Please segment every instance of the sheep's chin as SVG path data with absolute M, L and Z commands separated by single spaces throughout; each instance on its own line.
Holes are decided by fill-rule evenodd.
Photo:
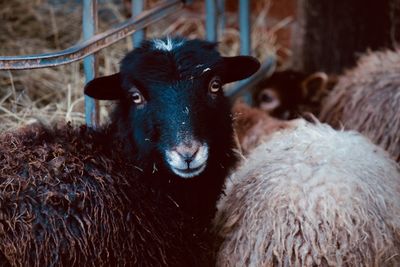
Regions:
M 170 165 L 171 169 L 175 174 L 184 179 L 189 179 L 197 176 L 201 174 L 204 170 L 206 166 L 206 163 L 196 168 L 178 169 L 171 166 Z

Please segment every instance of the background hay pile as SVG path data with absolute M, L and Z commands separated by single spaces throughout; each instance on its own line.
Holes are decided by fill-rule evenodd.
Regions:
M 76 125 L 84 122 L 83 103 L 83 92 L 84 80 L 82 62 L 52 68 L 17 71 L 0 71 L 0 132 L 16 128 L 22 125 L 40 120 L 47 124 L 69 121 Z M 73 45 L 81 39 L 81 17 L 82 11 L 78 1 L 44 0 L 28 1 L 20 0 L 0 1 L 0 33 L 0 55 L 5 56 L 43 53 L 61 50 Z M 149 27 L 147 31 L 147 37 L 160 36 L 170 34 L 187 36 L 191 38 L 205 36 L 204 15 L 204 1 L 197 1 L 192 6 Z M 262 60 L 269 54 L 274 53 L 274 30 L 267 26 L 266 19 L 270 5 L 270 0 L 252 3 L 252 43 L 254 55 Z M 133 48 L 129 37 L 99 52 L 99 69 L 100 75 L 114 73 L 118 68 L 119 62 L 125 53 Z M 121 0 L 100 1 L 99 8 L 99 32 L 104 31 L 117 23 L 126 20 L 128 11 Z M 226 30 L 220 37 L 220 50 L 225 55 L 234 55 L 239 54 L 239 34 L 237 13 L 229 12 L 226 16 Z M 102 101 L 101 112 L 102 122 L 107 116 L 109 107 L 112 103 Z M 147 1 L 150 7 L 160 1 Z

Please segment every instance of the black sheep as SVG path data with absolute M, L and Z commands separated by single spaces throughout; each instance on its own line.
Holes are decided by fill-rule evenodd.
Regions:
M 225 177 L 236 162 L 229 103 L 222 90 L 223 84 L 248 77 L 258 69 L 259 63 L 251 57 L 221 57 L 215 48 L 216 44 L 200 40 L 173 39 L 167 38 L 147 41 L 126 56 L 121 64 L 121 71 L 113 75 L 96 79 L 86 86 L 85 93 L 98 99 L 119 100 L 109 126 L 96 131 L 66 127 L 49 131 L 40 127 L 2 135 L 0 149 L 0 249 L 11 265 L 48 266 L 102 266 L 113 265 L 154 266 L 183 266 L 206 265 L 213 261 L 208 249 L 207 235 L 204 229 L 215 212 L 215 203 L 219 197 Z

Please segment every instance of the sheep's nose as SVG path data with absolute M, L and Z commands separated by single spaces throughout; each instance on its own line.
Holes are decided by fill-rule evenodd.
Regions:
M 174 173 L 184 178 L 190 178 L 196 176 L 202 172 L 205 168 L 208 157 L 208 145 L 205 143 L 201 143 L 197 141 L 187 141 L 181 143 L 170 150 L 166 150 L 166 160 L 169 165 Z
M 191 141 L 193 142 L 186 142 L 176 147 L 175 150 L 178 154 L 188 165 L 192 162 L 199 150 L 201 146 L 201 143 L 196 141 Z

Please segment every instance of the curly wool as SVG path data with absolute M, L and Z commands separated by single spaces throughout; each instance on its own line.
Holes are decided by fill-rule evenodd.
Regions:
M 400 266 L 400 167 L 387 156 L 385 152 L 357 133 L 336 131 L 327 125 L 305 123 L 297 128 L 275 133 L 268 142 L 262 144 L 251 153 L 248 159 L 228 181 L 226 195 L 219 203 L 215 226 L 222 242 L 218 253 L 217 266 Z
M 207 235 L 198 228 L 191 218 L 187 218 L 171 198 L 156 188 L 148 186 L 145 180 L 141 178 L 141 171 L 130 164 L 121 152 L 120 144 L 106 142 L 104 134 L 91 132 L 85 128 L 77 129 L 66 127 L 50 131 L 40 126 L 34 126 L 12 133 L 3 134 L 0 138 L 0 241 L 1 260 L 6 259 L 11 266 L 181 266 L 206 265 L 213 260 L 209 253 Z M 109 149 L 110 144 L 114 149 Z
M 373 52 L 363 56 L 359 61 L 357 67 L 347 72 L 339 78 L 339 82 L 326 99 L 319 117 L 321 121 L 326 122 L 337 128 L 343 127 L 346 129 L 356 130 L 367 136 L 376 144 L 387 150 L 394 160 L 400 163 L 400 54 L 400 50 L 395 51 Z

